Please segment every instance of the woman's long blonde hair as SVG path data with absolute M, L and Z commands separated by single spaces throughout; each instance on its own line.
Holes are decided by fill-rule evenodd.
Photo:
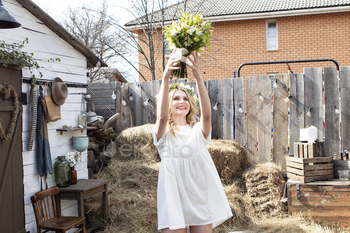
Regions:
M 185 92 L 189 101 L 190 105 L 190 110 L 186 116 L 186 120 L 188 124 L 192 127 L 194 126 L 197 121 L 196 112 L 198 111 L 198 107 L 195 99 L 187 90 L 187 89 L 182 86 L 179 86 L 169 91 L 169 111 L 168 126 L 170 130 L 171 134 L 175 136 L 175 134 L 174 130 L 178 127 L 175 123 L 172 118 L 171 109 L 171 105 L 173 100 L 173 96 L 175 92 L 175 91 L 180 90 Z

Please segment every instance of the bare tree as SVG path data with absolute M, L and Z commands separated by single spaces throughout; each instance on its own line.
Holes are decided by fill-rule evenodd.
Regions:
M 164 36 L 162 32 L 165 25 L 165 17 L 164 17 L 166 8 L 168 7 L 170 2 L 167 0 L 128 0 L 133 5 L 132 10 L 128 11 L 135 17 L 137 22 L 138 28 L 143 31 L 145 38 L 143 38 L 134 33 L 125 31 L 128 35 L 131 40 L 131 46 L 138 51 L 139 55 L 143 56 L 145 63 L 139 63 L 139 65 L 144 67 L 148 69 L 152 80 L 155 80 L 156 60 L 155 54 L 160 50 L 162 54 L 162 71 L 165 67 L 165 52 L 167 44 L 166 44 Z M 178 3 L 184 1 L 177 0 Z M 174 14 L 172 19 L 175 19 L 175 14 Z M 145 79 L 143 75 L 139 72 L 141 76 Z M 180 12 L 180 8 L 178 12 Z
M 127 53 L 127 48 L 125 40 L 123 40 L 124 33 L 120 33 L 120 31 L 111 26 L 116 21 L 107 15 L 108 6 L 105 0 L 99 9 L 90 9 L 85 7 L 78 9 L 69 8 L 68 11 L 67 20 L 64 21 L 63 26 L 73 35 L 97 55 L 101 59 L 105 62 L 110 64 L 121 55 Z M 90 69 L 88 79 L 90 83 L 104 78 L 109 73 L 104 69 L 99 68 Z

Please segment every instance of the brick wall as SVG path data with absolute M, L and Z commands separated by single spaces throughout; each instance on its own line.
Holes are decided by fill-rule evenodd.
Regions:
M 231 78 L 233 71 L 237 71 L 240 64 L 247 62 L 290 60 L 318 59 L 331 58 L 337 61 L 341 67 L 350 65 L 350 12 L 342 12 L 344 13 L 316 14 L 302 16 L 284 17 L 276 18 L 278 23 L 278 51 L 266 51 L 266 19 L 261 19 L 221 22 L 214 23 L 214 32 L 212 40 L 212 49 L 201 53 L 201 72 L 205 80 Z M 275 64 L 269 65 L 246 66 L 241 69 L 241 77 L 253 75 L 261 75 L 271 73 L 287 73 L 288 70 L 286 64 Z M 303 67 L 316 67 L 335 66 L 332 62 L 313 63 L 298 63 L 290 64 L 292 70 L 296 73 L 302 73 Z M 161 48 L 157 49 L 156 74 L 156 79 L 161 79 L 162 73 Z M 140 70 L 147 79 L 150 80 L 150 73 L 140 65 Z M 194 80 L 189 70 L 189 81 Z M 140 38 L 144 37 L 143 32 L 139 30 Z M 140 63 L 145 62 L 140 55 Z

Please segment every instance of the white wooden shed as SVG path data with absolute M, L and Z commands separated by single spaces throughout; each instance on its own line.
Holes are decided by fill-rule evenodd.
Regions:
M 42 80 L 49 81 L 59 77 L 67 84 L 78 84 L 79 87 L 72 87 L 68 86 L 69 94 L 64 105 L 61 106 L 61 120 L 48 123 L 48 130 L 52 161 L 54 163 L 57 156 L 65 155 L 69 152 L 74 151 L 72 144 L 72 136 L 79 136 L 86 135 L 86 131 L 79 131 L 63 132 L 62 135 L 56 130 L 66 124 L 74 126 L 78 126 L 78 116 L 83 109 L 83 93 L 86 93 L 87 76 L 87 67 L 94 68 L 98 61 L 96 55 L 91 52 L 88 48 L 78 41 L 54 20 L 30 0 L 4 0 L 3 4 L 15 17 L 22 27 L 14 29 L 0 29 L 0 39 L 7 43 L 11 43 L 15 42 L 19 43 L 28 38 L 29 43 L 25 45 L 24 51 L 34 53 L 34 59 L 45 68 L 41 69 L 43 76 Z M 30 199 L 32 195 L 41 189 L 41 180 L 38 174 L 37 169 L 35 155 L 35 142 L 33 150 L 27 151 L 30 123 L 30 115 L 31 99 L 29 98 L 30 84 L 22 82 L 22 93 L 27 93 L 28 101 L 28 105 L 23 105 L 22 120 L 22 153 L 23 183 L 15 183 L 11 185 L 23 191 L 23 205 L 25 217 L 25 223 L 18 222 L 18 215 L 16 220 L 16 213 L 9 214 L 9 218 L 13 220 L 11 224 L 18 224 L 25 225 L 16 228 L 15 232 L 37 232 L 36 227 L 35 217 Z M 88 178 L 87 159 L 87 153 L 85 150 L 82 154 L 81 161 L 77 164 L 78 178 Z M 78 211 L 76 201 L 62 201 L 62 215 L 77 215 Z M 22 81 L 30 78 L 30 74 L 27 68 L 23 68 L 21 73 L 22 75 Z M 49 187 L 56 186 L 53 175 L 48 175 L 48 181 Z M 47 62 L 51 58 L 60 58 L 62 62 Z M 0 211 L 1 216 L 5 216 L 7 212 L 3 207 Z M 5 77 L 0 77 L 0 83 L 5 81 Z M 101 66 L 107 66 L 103 61 Z M 24 189 L 18 188 L 23 185 Z M 0 223 L 0 227 L 5 223 Z

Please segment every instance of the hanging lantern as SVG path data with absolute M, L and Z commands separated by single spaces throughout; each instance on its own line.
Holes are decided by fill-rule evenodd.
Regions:
M 3 0 L 0 0 L 0 29 L 8 29 L 20 27 L 21 25 L 9 11 L 3 6 L 2 1 Z

